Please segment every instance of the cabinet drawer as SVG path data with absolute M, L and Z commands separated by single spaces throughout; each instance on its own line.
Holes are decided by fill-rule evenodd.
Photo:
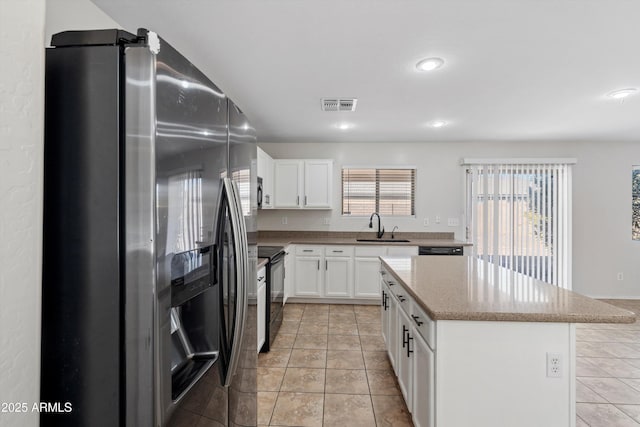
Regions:
M 411 311 L 412 298 L 401 285 L 392 286 L 392 292 L 397 297 L 398 303 L 407 314 L 408 317 Z
M 412 301 L 411 307 L 411 311 L 410 315 L 412 319 L 415 328 L 425 340 L 430 347 L 435 350 L 435 323 L 422 309 L 415 301 Z
M 322 256 L 323 251 L 321 246 L 307 246 L 297 245 L 296 248 L 296 255 L 311 256 Z
M 353 246 L 325 246 L 324 251 L 325 256 L 338 257 L 349 257 L 353 256 Z
M 387 248 L 383 246 L 355 246 L 355 257 L 372 257 L 385 256 L 387 253 Z
M 380 273 L 383 285 L 387 287 L 389 291 L 392 296 L 396 297 L 396 293 L 398 292 L 402 293 L 402 286 L 398 284 L 394 277 L 384 268 L 381 268 Z

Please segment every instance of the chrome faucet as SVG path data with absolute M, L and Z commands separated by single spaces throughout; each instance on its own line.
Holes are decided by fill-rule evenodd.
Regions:
M 370 217 L 369 228 L 373 228 L 373 225 L 372 220 L 374 216 L 374 215 L 378 217 L 378 229 L 376 235 L 379 240 L 384 234 L 384 227 L 381 228 L 381 220 L 380 215 L 376 212 L 374 212 Z
M 394 232 L 397 228 L 398 230 L 398 226 L 394 226 L 394 228 L 392 230 L 391 235 L 391 239 L 394 239 Z

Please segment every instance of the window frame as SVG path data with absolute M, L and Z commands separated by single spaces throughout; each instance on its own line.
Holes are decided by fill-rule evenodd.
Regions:
M 341 217 L 346 218 L 364 218 L 369 216 L 374 212 L 379 213 L 380 189 L 380 182 L 377 176 L 380 170 L 409 170 L 413 171 L 413 179 L 412 192 L 410 196 L 411 209 L 412 213 L 407 215 L 387 214 L 380 214 L 386 217 L 407 218 L 416 218 L 416 200 L 418 176 L 418 168 L 413 165 L 343 165 L 340 170 L 341 186 Z M 345 214 L 345 192 L 344 171 L 348 169 L 374 170 L 376 175 L 375 187 L 375 211 L 365 214 Z

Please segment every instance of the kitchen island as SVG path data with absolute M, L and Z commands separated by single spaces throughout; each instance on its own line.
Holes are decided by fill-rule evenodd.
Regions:
M 390 360 L 397 375 L 400 388 L 417 427 L 496 427 L 503 426 L 560 427 L 575 426 L 575 323 L 631 323 L 636 320 L 633 313 L 539 281 L 504 268 L 469 257 L 418 256 L 398 258 L 382 257 L 382 329 Z

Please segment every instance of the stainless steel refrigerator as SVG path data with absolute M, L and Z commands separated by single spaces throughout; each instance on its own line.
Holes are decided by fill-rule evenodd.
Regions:
M 41 401 L 70 403 L 71 412 L 41 413 L 42 426 L 256 426 L 256 372 L 257 365 L 255 295 L 257 185 L 255 132 L 242 112 L 226 95 L 189 61 L 154 33 L 140 28 L 136 35 L 120 30 L 72 31 L 56 34 L 46 52 L 45 141 Z

